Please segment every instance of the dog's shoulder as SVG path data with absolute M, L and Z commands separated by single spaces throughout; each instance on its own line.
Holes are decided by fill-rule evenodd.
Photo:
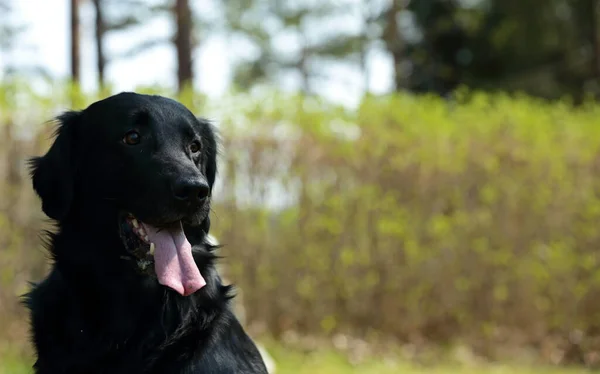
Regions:
M 220 320 L 215 327 L 220 330 L 216 335 L 216 341 L 211 348 L 213 351 L 205 356 L 207 361 L 213 361 L 223 368 L 222 373 L 232 373 L 230 372 L 243 373 L 267 374 L 267 369 L 257 348 L 231 310 L 227 309 L 222 315 Z
M 31 290 L 22 297 L 23 304 L 32 312 L 32 324 L 39 323 L 45 323 L 57 318 L 64 319 L 64 311 L 68 306 L 70 297 L 68 288 L 68 284 L 64 279 L 59 271 L 54 267 L 46 277 L 41 281 L 37 283 L 31 283 Z M 50 304 L 54 308 L 47 308 Z
M 36 347 L 37 361 L 34 366 L 37 373 L 59 372 L 70 364 L 68 351 L 77 345 L 77 335 L 72 339 L 78 319 L 77 314 L 72 310 L 75 306 L 67 283 L 56 268 L 53 268 L 46 278 L 40 282 L 31 285 L 31 290 L 22 297 L 23 304 L 30 310 L 30 321 L 31 339 Z
M 212 321 L 210 329 L 210 339 L 203 338 L 200 334 L 206 334 L 206 330 L 199 330 L 179 339 L 163 352 L 163 356 L 154 365 L 152 371 L 158 373 L 166 372 L 227 374 L 231 373 L 264 374 L 268 373 L 259 351 L 230 309 L 226 308 Z M 198 349 L 193 349 L 190 355 L 186 357 L 181 357 L 194 346 L 193 342 L 202 342 Z M 180 362 L 176 369 L 174 362 Z M 175 356 L 179 355 L 179 361 Z

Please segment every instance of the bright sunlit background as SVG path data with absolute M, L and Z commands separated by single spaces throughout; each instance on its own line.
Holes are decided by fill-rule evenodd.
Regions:
M 222 245 L 224 275 L 241 290 L 234 306 L 247 329 L 271 359 L 276 373 L 581 373 L 600 366 L 600 105 L 600 36 L 598 0 L 95 0 L 0 0 L 0 373 L 30 373 L 34 359 L 28 338 L 27 313 L 18 300 L 29 288 L 28 282 L 42 280 L 49 266 L 38 234 L 48 223 L 32 190 L 25 160 L 46 151 L 53 126 L 47 121 L 63 110 L 84 108 L 94 101 L 120 91 L 153 92 L 176 98 L 197 114 L 212 119 L 222 134 L 222 154 L 211 229 Z

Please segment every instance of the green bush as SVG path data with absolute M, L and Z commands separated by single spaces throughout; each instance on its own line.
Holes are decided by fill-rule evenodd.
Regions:
M 536 344 L 551 334 L 565 335 L 578 328 L 588 335 L 598 334 L 600 316 L 599 225 L 600 217 L 600 106 L 590 103 L 576 108 L 566 101 L 552 103 L 521 97 L 464 92 L 449 101 L 434 97 L 401 95 L 365 98 L 357 110 L 346 110 L 317 99 L 270 93 L 250 95 L 236 94 L 213 101 L 187 91 L 181 97 L 186 105 L 216 121 L 222 138 L 221 170 L 213 217 L 214 233 L 222 243 L 227 275 L 242 291 L 248 322 L 263 322 L 276 337 L 288 330 L 319 334 L 347 332 L 368 337 L 375 335 L 407 340 L 426 339 L 437 343 L 469 338 L 472 342 L 502 340 L 508 335 Z M 0 213 L 0 240 L 19 235 L 29 240 L 16 240 L 0 253 L 0 297 L 9 300 L 24 286 L 14 269 L 27 269 L 26 275 L 42 276 L 45 257 L 31 241 L 31 230 L 40 226 L 39 202 L 33 197 L 24 172 L 12 187 L 23 197 L 18 209 L 27 211 L 19 224 L 10 224 L 4 204 Z M 14 127 L 27 126 L 40 135 L 42 121 L 67 107 L 74 94 L 35 95 L 25 88 L 5 87 L 0 91 L 20 93 L 0 95 L 1 121 Z M 45 135 L 21 141 L 17 152 L 6 152 L 16 140 L 2 146 L 0 162 L 13 163 L 28 151 L 41 153 L 49 143 Z M 98 97 L 93 95 L 74 100 L 80 108 Z M 30 118 L 22 119 L 24 108 Z

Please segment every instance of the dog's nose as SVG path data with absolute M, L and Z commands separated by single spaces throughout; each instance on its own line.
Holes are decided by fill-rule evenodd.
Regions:
M 207 183 L 199 179 L 181 179 L 175 183 L 173 187 L 173 193 L 175 198 L 179 200 L 185 201 L 194 202 L 200 201 L 206 198 L 210 194 L 210 189 Z

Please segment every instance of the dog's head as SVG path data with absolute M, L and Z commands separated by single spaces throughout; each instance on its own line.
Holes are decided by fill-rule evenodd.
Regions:
M 114 212 L 117 230 L 127 251 L 143 263 L 153 263 L 159 282 L 183 294 L 189 294 L 202 287 L 204 282 L 192 260 L 190 245 L 184 233 L 183 226 L 194 227 L 206 234 L 210 226 L 209 215 L 211 193 L 216 174 L 217 145 L 214 131 L 208 122 L 197 118 L 186 108 L 177 102 L 163 97 L 126 93 L 122 93 L 97 102 L 80 112 L 67 112 L 59 117 L 60 126 L 53 144 L 44 156 L 35 158 L 31 162 L 33 187 L 42 200 L 42 208 L 46 215 L 60 223 L 82 218 L 82 213 L 93 215 L 95 209 Z

